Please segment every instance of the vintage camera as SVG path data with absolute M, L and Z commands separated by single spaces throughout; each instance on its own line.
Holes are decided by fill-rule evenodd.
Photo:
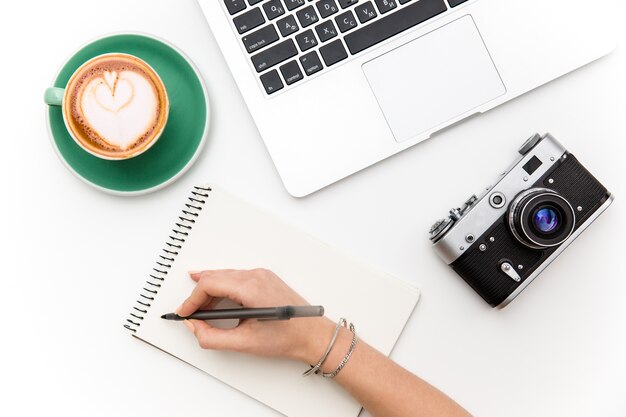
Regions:
M 448 264 L 491 306 L 501 308 L 507 305 L 531 282 L 577 237 L 613 202 L 613 196 L 550 133 L 543 136 L 535 134 L 525 142 L 519 150 L 520 156 L 510 169 L 501 174 L 495 185 L 488 187 L 480 197 L 472 196 L 461 207 L 450 210 L 448 217 L 436 222 L 430 230 L 430 238 L 438 255 Z

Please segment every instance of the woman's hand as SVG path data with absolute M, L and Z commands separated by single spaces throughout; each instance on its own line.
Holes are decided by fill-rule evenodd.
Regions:
M 211 326 L 209 322 L 198 320 L 185 320 L 184 322 L 195 335 L 201 347 L 207 349 L 229 350 L 263 356 L 273 356 L 286 357 L 312 364 L 316 362 L 322 354 L 334 331 L 335 324 L 325 317 L 300 318 L 283 321 L 258 321 L 254 319 L 242 320 L 235 329 L 222 329 Z M 284 283 L 280 278 L 270 271 L 262 269 L 253 270 L 220 270 L 196 272 L 189 273 L 191 277 L 197 284 L 191 294 L 175 312 L 179 315 L 185 317 L 197 311 L 210 309 L 222 298 L 228 298 L 248 308 L 290 305 L 310 305 L 304 299 Z
M 334 379 L 375 416 L 390 416 L 471 417 L 466 411 L 438 390 L 401 367 L 361 340 L 346 365 Z M 271 321 L 243 320 L 235 329 L 222 329 L 213 327 L 207 322 L 199 320 L 184 320 L 185 324 L 193 331 L 201 347 L 242 352 L 263 356 L 281 356 L 303 361 L 312 365 L 316 363 L 325 350 L 335 330 L 335 324 L 325 317 L 299 318 L 286 321 Z M 288 305 L 308 305 L 308 303 L 272 272 L 260 269 L 250 271 L 230 270 L 206 271 L 189 274 L 197 284 L 192 293 L 176 311 L 180 316 L 187 316 L 200 309 L 211 309 L 219 298 L 228 298 L 246 307 L 266 307 Z M 351 332 L 343 327 L 322 369 L 324 373 L 335 369 L 345 356 L 352 339 Z

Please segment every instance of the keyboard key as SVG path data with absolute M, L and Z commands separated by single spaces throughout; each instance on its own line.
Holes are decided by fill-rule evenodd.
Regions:
M 364 23 L 376 17 L 377 14 L 373 5 L 370 0 L 367 2 L 362 4 L 355 7 L 354 10 L 360 22 Z
M 264 87 L 267 94 L 269 95 L 283 88 L 284 86 L 277 71 L 273 70 L 259 77 Z
M 277 33 L 275 28 L 270 24 L 242 38 L 242 40 L 248 52 L 251 53 L 261 49 L 275 42 L 279 39 L 278 33 Z
M 331 66 L 340 61 L 345 59 L 349 56 L 346 51 L 341 42 L 342 41 L 338 39 L 323 46 L 319 50 L 320 54 L 321 54 L 326 66 Z
M 224 0 L 226 7 L 227 8 L 230 15 L 232 15 L 241 11 L 245 9 L 246 5 L 244 0 Z
M 449 0 L 450 7 L 455 7 L 467 1 L 468 0 Z
M 408 5 L 391 14 L 369 24 L 357 30 L 346 35 L 344 39 L 348 48 L 352 54 L 358 53 L 391 37 L 417 25 L 425 21 L 446 11 L 447 7 L 443 0 L 419 0 L 419 1 Z
M 312 75 L 319 71 L 323 69 L 323 66 L 316 51 L 311 52 L 306 54 L 300 57 L 299 59 L 305 72 L 308 76 Z
M 272 20 L 285 13 L 285 9 L 280 0 L 271 0 L 263 4 L 263 8 L 269 20 Z
M 297 31 L 299 28 L 293 15 L 289 15 L 277 21 L 276 24 L 282 36 L 285 37 Z
M 395 0 L 375 0 L 376 3 L 381 14 L 387 13 L 388 12 L 397 7 L 396 2 Z
M 249 2 L 250 6 L 252 6 L 264 0 L 248 0 L 248 4 Z
M 302 52 L 303 52 L 317 45 L 317 41 L 314 34 L 310 29 L 306 31 L 299 34 L 295 37 L 298 44 Z
M 336 0 L 321 0 L 316 3 L 316 6 L 322 18 L 325 18 L 329 16 L 338 12 L 339 10 L 335 1 Z
M 357 3 L 359 1 L 357 0 L 338 0 L 342 8 L 344 8 L 344 9 Z
M 295 9 L 305 4 L 305 0 L 284 0 L 288 10 L 290 11 Z
M 276 45 L 262 51 L 251 57 L 253 63 L 257 72 L 261 72 L 294 56 L 298 54 L 298 51 L 292 39 L 288 39 Z
M 233 19 L 233 21 L 239 34 L 242 34 L 250 30 L 263 24 L 265 20 L 261 11 L 258 7 L 245 13 L 239 15 Z
M 298 61 L 293 60 L 288 63 L 281 66 L 280 70 L 288 86 L 304 78 L 302 73 L 297 62 Z
M 317 15 L 313 6 L 308 6 L 305 8 L 300 10 L 296 14 L 300 23 L 303 28 L 315 23 L 319 20 Z
M 412 0 L 399 0 L 399 3 L 402 5 L 409 2 L 410 1 Z
M 332 20 L 328 20 L 320 24 L 315 27 L 316 31 L 321 42 L 325 42 L 337 36 L 337 31 L 332 22 Z
M 342 33 L 346 32 L 356 27 L 357 25 L 356 19 L 351 11 L 347 11 L 335 17 L 335 21 L 339 29 Z

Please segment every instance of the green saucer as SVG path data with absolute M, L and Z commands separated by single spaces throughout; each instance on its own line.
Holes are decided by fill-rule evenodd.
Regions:
M 125 33 L 107 36 L 96 40 L 81 48 L 64 64 L 53 82 L 54 87 L 64 88 L 74 71 L 83 63 L 91 58 L 105 53 L 118 52 L 132 54 L 144 60 L 158 73 L 165 85 L 170 103 L 170 109 L 167 124 L 159 140 L 146 152 L 136 157 L 119 161 L 104 160 L 90 154 L 78 146 L 67 131 L 60 106 L 48 106 L 47 113 L 49 130 L 53 146 L 68 169 L 85 182 L 103 191 L 120 195 L 135 195 L 148 193 L 160 189 L 173 182 L 189 169 L 198 156 L 207 138 L 209 127 L 209 103 L 206 88 L 198 71 L 190 60 L 178 49 L 162 40 L 143 34 Z

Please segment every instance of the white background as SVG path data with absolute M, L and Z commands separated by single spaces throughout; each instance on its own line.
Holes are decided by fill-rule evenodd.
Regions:
M 611 55 L 486 114 L 470 120 L 377 165 L 306 198 L 296 200 L 286 193 L 195 1 L 111 1 L 107 2 L 59 1 L 4 1 L 0 7 L 1 152 L 0 159 L 2 245 L 0 303 L 3 314 L 0 335 L 0 415 L 117 415 L 121 416 L 236 415 L 274 416 L 275 412 L 170 356 L 130 337 L 121 326 L 191 184 L 211 181 L 284 218 L 328 242 L 369 261 L 421 288 L 423 295 L 391 358 L 442 389 L 477 416 L 592 416 L 626 416 L 626 279 L 625 260 L 626 49 L 619 49 Z M 71 175 L 54 154 L 46 131 L 43 92 L 69 54 L 92 37 L 119 30 L 146 31 L 166 38 L 187 52 L 203 72 L 213 104 L 210 140 L 196 165 L 175 184 L 152 195 L 132 198 L 112 197 L 89 187 Z M 492 310 L 432 252 L 426 234 L 432 222 L 494 180 L 512 161 L 519 145 L 532 133 L 550 131 L 617 196 L 615 204 L 504 311 Z M 618 13 L 624 18 L 626 7 L 620 1 Z M 626 25 L 621 27 L 619 37 L 626 40 Z

